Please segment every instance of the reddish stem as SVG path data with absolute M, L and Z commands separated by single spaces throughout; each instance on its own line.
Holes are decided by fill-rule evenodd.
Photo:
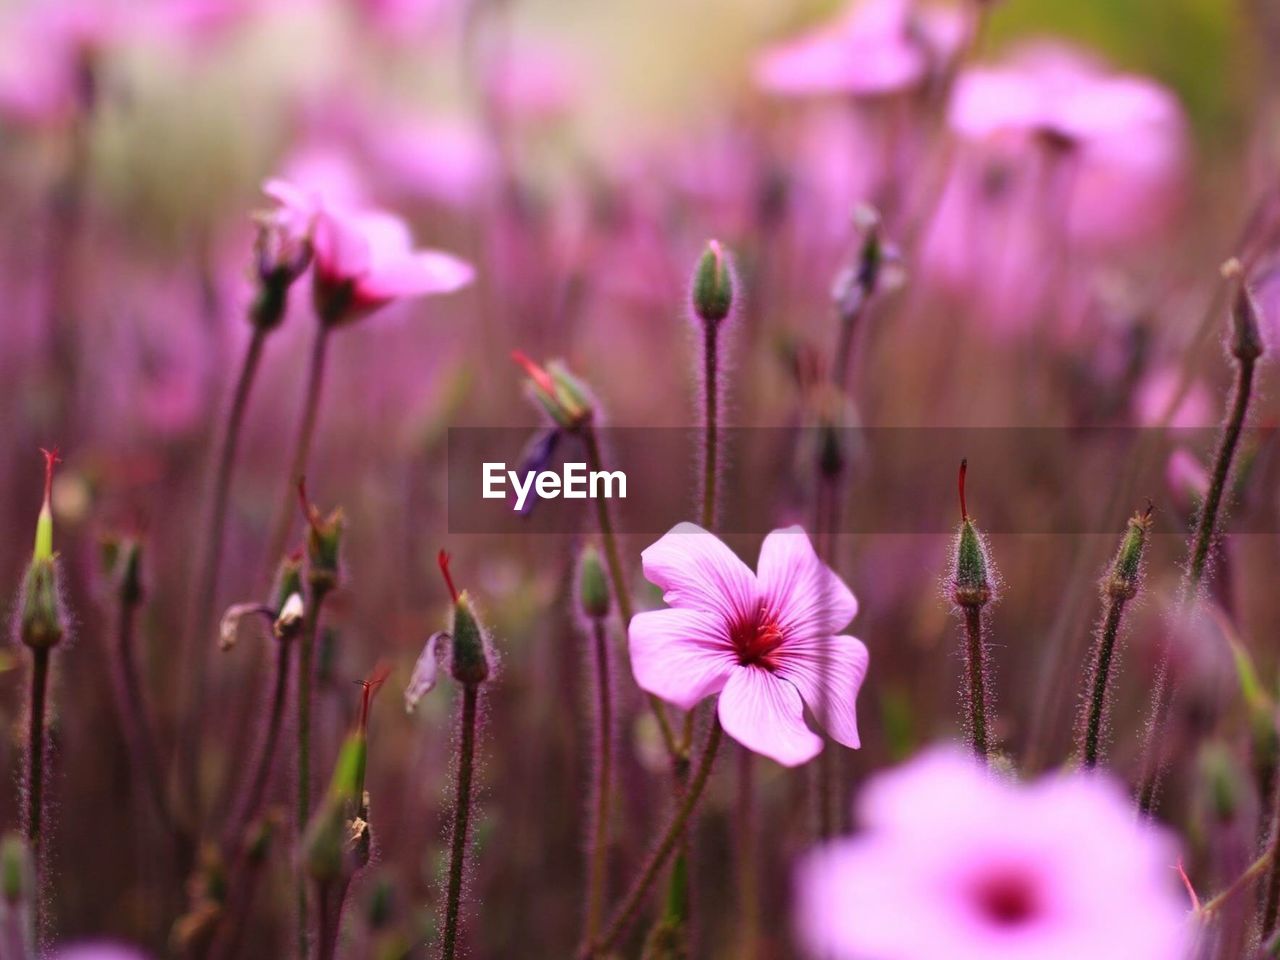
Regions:
M 958 488 L 962 522 L 966 522 L 970 519 L 967 510 L 965 486 L 967 471 L 967 458 L 963 458 L 959 467 L 958 478 Z
M 452 599 L 455 604 L 459 601 L 459 593 L 454 583 L 449 567 L 451 558 L 446 550 L 441 549 L 438 554 L 438 564 Z

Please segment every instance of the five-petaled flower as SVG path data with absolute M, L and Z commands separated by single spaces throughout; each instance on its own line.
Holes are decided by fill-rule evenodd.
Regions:
M 322 321 L 333 326 L 353 322 L 397 300 L 456 291 L 473 282 L 474 268 L 468 263 L 444 251 L 414 248 L 409 228 L 399 217 L 379 210 L 347 210 L 325 203 L 321 196 L 278 178 L 265 183 L 264 191 L 281 205 L 282 215 L 289 228 L 310 237 L 314 257 L 313 282 L 315 304 Z
M 857 601 L 847 586 L 818 558 L 806 534 L 798 526 L 774 531 L 763 542 L 757 573 L 753 573 L 722 541 L 696 525 L 682 522 L 642 553 L 645 576 L 663 589 L 669 608 L 635 615 L 629 629 L 630 657 L 638 686 L 686 711 L 706 697 L 719 692 L 718 715 L 725 732 L 749 749 L 789 766 L 810 761 L 822 748 L 822 739 L 807 727 L 804 717 L 805 704 L 836 741 L 851 747 L 859 746 L 854 701 L 867 669 L 869 652 L 859 639 L 838 634 L 856 615 Z
M 876 777 L 865 788 L 858 804 L 863 833 L 820 846 L 803 861 L 798 873 L 797 926 L 808 955 L 829 960 L 1080 960 L 1172 960 L 1187 955 L 1189 917 L 1175 875 L 1176 851 L 1164 831 L 1136 819 L 1124 791 L 1103 776 L 1076 773 L 1022 785 L 1006 780 L 957 750 L 937 748 L 899 769 Z

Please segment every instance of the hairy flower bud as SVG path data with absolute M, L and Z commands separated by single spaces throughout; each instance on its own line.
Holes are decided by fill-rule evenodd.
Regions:
M 699 260 L 694 273 L 692 292 L 692 303 L 695 314 L 706 323 L 719 323 L 729 315 L 734 300 L 734 282 L 732 270 L 728 257 L 719 241 L 711 239 Z
M 1265 351 L 1265 343 L 1261 330 L 1258 306 L 1251 293 L 1241 264 L 1233 259 L 1223 266 L 1223 275 L 1236 281 L 1236 291 L 1231 310 L 1231 320 L 1229 346 L 1230 354 L 1240 360 L 1248 362 L 1256 361 Z
M 594 406 L 589 389 L 559 361 L 550 361 L 544 367 L 537 364 L 519 351 L 513 351 L 512 357 L 525 371 L 529 378 L 526 384 L 526 392 L 552 419 L 561 428 L 571 431 L 579 429 L 591 421 L 594 413 Z
M 967 469 L 967 461 L 962 461 L 959 477 L 959 487 L 962 519 L 955 546 L 955 560 L 951 584 L 952 599 L 959 607 L 981 607 L 988 603 L 993 593 L 986 546 L 972 519 L 967 512 L 964 483 Z
M 438 563 L 453 602 L 452 625 L 449 633 L 452 643 L 450 662 L 450 673 L 458 683 L 470 686 L 484 682 L 490 675 L 485 633 L 474 611 L 468 593 L 457 591 L 449 567 L 450 555 L 442 549 L 438 555 Z
M 1141 562 L 1152 524 L 1152 508 L 1148 507 L 1145 512 L 1136 514 L 1130 518 L 1125 535 L 1115 557 L 1109 574 L 1104 583 L 1104 590 L 1107 595 L 1118 598 L 1132 599 L 1137 593 L 1141 571 Z
M 48 649 L 60 642 L 66 633 L 66 615 L 62 605 L 59 568 L 53 549 L 53 521 L 51 505 L 52 480 L 54 467 L 58 460 L 56 451 L 43 451 L 46 461 L 44 499 L 38 518 L 33 555 L 24 577 L 19 615 L 19 637 L 25 645 L 34 649 Z
M 608 584 L 598 551 L 591 545 L 582 550 L 579 566 L 579 594 L 581 606 L 584 614 L 594 620 L 603 620 L 608 617 L 610 609 L 610 594 Z
M 334 510 L 326 517 L 307 499 L 305 481 L 299 480 L 299 493 L 302 509 L 308 525 L 305 544 L 308 563 L 308 582 L 314 592 L 328 592 L 338 585 L 340 571 L 340 551 L 344 526 L 344 516 L 340 508 Z
M 258 231 L 255 243 L 255 267 L 257 290 L 249 308 L 249 320 L 255 328 L 265 331 L 274 330 L 283 322 L 287 307 L 289 290 L 296 280 L 304 273 L 311 261 L 312 248 L 308 238 L 299 235 L 282 221 L 281 217 L 268 214 L 258 220 Z

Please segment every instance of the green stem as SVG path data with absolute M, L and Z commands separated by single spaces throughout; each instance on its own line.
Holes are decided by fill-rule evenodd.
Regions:
M 701 523 L 704 528 L 710 530 L 715 523 L 718 445 L 718 322 L 705 322 L 704 327 L 704 427 L 703 484 L 701 514 Z
M 1100 754 L 1102 729 L 1107 700 L 1107 696 L 1111 667 L 1126 600 L 1124 596 L 1110 596 L 1097 648 L 1084 738 L 1083 761 L 1084 768 L 1092 768 L 1097 765 Z
M 605 893 L 609 840 L 609 816 L 611 803 L 613 734 L 612 729 L 612 701 L 607 640 L 604 622 L 597 618 L 592 624 L 598 703 L 597 749 L 596 768 L 597 776 L 595 788 L 596 796 L 588 882 L 585 939 L 588 943 L 597 935 L 601 918 Z
M 717 717 L 713 718 L 711 727 L 688 789 L 675 813 L 669 826 L 643 866 L 620 905 L 615 910 L 603 936 L 594 942 L 586 945 L 580 953 L 580 960 L 590 960 L 612 948 L 626 931 L 657 877 L 678 845 L 709 780 L 722 735 L 722 729 Z
M 442 960 L 452 960 L 456 956 L 459 927 L 461 896 L 465 867 L 467 836 L 470 814 L 475 745 L 477 705 L 479 688 L 477 684 L 466 684 L 464 688 L 456 780 L 456 799 L 447 894 L 445 920 L 441 954 Z
M 966 665 L 969 700 L 970 744 L 975 754 L 984 759 L 990 759 L 986 694 L 986 649 L 983 640 L 982 605 L 968 605 L 963 608 L 966 634 Z
M 27 792 L 27 839 L 36 873 L 36 889 L 32 898 L 33 928 L 38 938 L 41 930 L 41 908 L 42 900 L 40 878 L 42 857 L 41 838 L 43 799 L 44 755 L 46 732 L 46 706 L 50 649 L 32 647 L 32 666 L 30 696 L 29 738 Z
M 616 599 L 624 635 L 627 633 L 634 609 L 607 500 L 603 498 L 596 498 L 597 518 L 604 549 L 606 564 Z M 663 741 L 671 758 L 678 759 L 681 755 L 681 748 L 676 739 L 662 701 L 652 694 L 647 694 L 648 702 L 660 729 Z M 595 472 L 603 470 L 603 461 L 594 427 L 588 423 L 581 428 L 581 434 L 585 447 L 589 470 Z
M 309 603 L 306 612 L 306 622 L 299 641 L 300 647 L 297 668 L 297 723 L 296 764 L 297 768 L 295 834 L 300 843 L 309 822 L 311 793 L 311 711 L 314 651 L 317 642 L 321 610 L 328 590 L 313 584 Z M 308 885 L 305 867 L 300 858 L 297 867 L 296 893 L 298 922 L 297 927 L 299 956 L 304 959 L 310 956 L 310 935 L 308 915 Z
M 317 326 L 311 357 L 303 406 L 293 455 L 274 529 L 268 543 L 266 562 L 273 567 L 284 553 L 295 513 L 296 484 L 307 470 L 324 384 L 328 343 L 331 331 L 327 324 L 320 322 Z

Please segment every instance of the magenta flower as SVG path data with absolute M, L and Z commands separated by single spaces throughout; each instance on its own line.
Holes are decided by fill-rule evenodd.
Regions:
M 471 264 L 439 250 L 414 249 L 408 227 L 400 218 L 379 210 L 342 210 L 326 205 L 320 196 L 282 180 L 270 180 L 263 189 L 280 203 L 290 229 L 310 233 L 313 252 L 313 284 L 315 301 L 321 318 L 330 325 L 346 324 L 362 318 L 396 300 L 452 292 L 469 285 L 475 277 Z
M 719 692 L 718 715 L 725 731 L 742 745 L 789 767 L 806 762 L 822 750 L 822 739 L 809 729 L 803 717 L 806 704 L 834 739 L 849 747 L 859 747 L 854 701 L 867 669 L 869 652 L 860 640 L 838 634 L 857 613 L 857 601 L 846 585 L 818 558 L 806 534 L 798 526 L 774 531 L 765 538 L 755 574 L 712 534 L 695 525 L 682 522 L 642 553 L 645 577 L 662 588 L 670 608 L 635 615 L 629 629 L 630 657 L 638 686 L 686 711 L 706 697 Z
M 963 17 L 956 8 L 940 7 L 917 8 L 908 0 L 862 0 L 832 24 L 801 37 L 766 50 L 756 62 L 755 79 L 761 88 L 777 94 L 794 95 L 844 94 L 869 95 L 892 93 L 921 85 L 956 53 L 966 32 Z
M 811 956 L 840 960 L 1179 960 L 1189 943 L 1189 917 L 1174 869 L 1177 854 L 1166 834 L 1137 820 L 1123 791 L 1101 776 L 1078 774 L 1045 778 L 1031 785 L 1002 780 L 967 755 L 940 748 L 870 782 L 858 805 L 864 833 L 825 845 L 808 855 L 798 871 L 797 930 Z

